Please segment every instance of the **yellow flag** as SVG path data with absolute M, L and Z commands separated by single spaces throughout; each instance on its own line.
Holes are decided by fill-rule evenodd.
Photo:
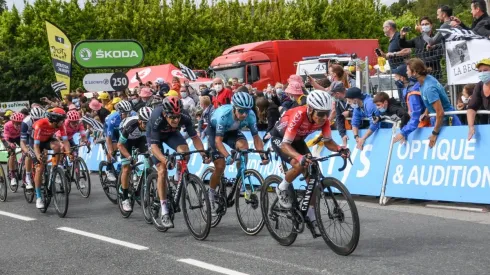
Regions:
M 72 65 L 72 45 L 67 35 L 55 25 L 49 21 L 45 21 L 49 45 L 52 61 L 54 68 L 57 81 L 65 83 L 67 89 L 61 90 L 61 94 L 63 97 L 68 94 L 70 90 L 70 86 Z

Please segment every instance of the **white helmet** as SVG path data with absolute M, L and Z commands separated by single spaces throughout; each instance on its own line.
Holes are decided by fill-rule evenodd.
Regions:
M 311 92 L 310 92 L 307 97 L 307 105 L 315 110 L 324 111 L 329 111 L 332 109 L 333 99 L 327 92 L 319 90 L 315 90 Z
M 45 110 L 40 107 L 33 107 L 30 112 L 31 117 L 36 120 L 39 119 L 43 118 L 45 115 Z
M 148 122 L 150 118 L 151 114 L 153 110 L 152 108 L 148 107 L 143 107 L 139 109 L 138 115 L 140 120 L 144 122 Z
M 116 104 L 116 110 L 117 110 L 124 113 L 129 112 L 132 110 L 132 106 L 130 102 L 125 100 L 122 101 Z

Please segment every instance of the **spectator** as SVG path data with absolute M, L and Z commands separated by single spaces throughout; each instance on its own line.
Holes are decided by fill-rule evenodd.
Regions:
M 289 97 L 292 101 L 285 101 L 281 106 L 281 113 L 282 113 L 290 109 L 298 106 L 302 106 L 306 104 L 306 100 L 307 96 L 305 95 L 304 95 L 301 83 L 293 81 L 288 84 L 288 85 L 285 91 L 285 92 Z
M 190 87 L 189 81 L 190 80 L 186 79 L 184 81 L 184 86 L 185 90 L 188 94 L 189 97 L 193 99 L 195 105 L 196 104 L 199 102 L 199 96 L 196 90 L 191 86 Z M 182 90 L 181 91 L 182 93 Z
M 208 89 L 207 85 L 203 84 L 202 84 L 200 85 L 199 86 L 199 90 L 200 96 L 204 90 Z
M 280 117 L 279 107 L 271 100 L 269 100 L 264 97 L 260 97 L 256 99 L 258 127 L 261 126 L 258 131 L 266 131 L 267 133 L 271 131 L 276 123 Z
M 184 110 L 186 110 L 193 118 L 195 111 L 195 101 L 191 98 L 187 89 L 185 88 L 187 87 L 182 87 L 180 93 L 182 100 Z
M 474 84 L 468 84 L 466 85 L 465 85 L 462 91 L 458 93 L 457 100 L 456 110 L 461 111 L 467 110 L 467 107 L 475 86 Z M 467 120 L 466 115 L 461 114 L 457 114 L 463 124 L 467 125 Z
M 435 127 L 429 139 L 429 147 L 432 148 L 435 144 L 438 136 L 442 127 L 442 126 L 461 125 L 461 123 L 458 117 L 454 115 L 449 116 L 445 116 L 444 112 L 453 111 L 454 110 L 442 85 L 432 76 L 428 74 L 427 68 L 422 60 L 418 58 L 412 58 L 407 63 L 407 74 L 409 77 L 416 78 L 420 85 L 420 90 L 425 107 L 427 108 L 421 118 L 424 119 L 429 114 L 436 114 L 436 117 L 431 117 L 431 125 Z
M 436 79 L 440 80 L 442 76 L 442 72 L 440 64 L 442 57 L 443 50 L 440 45 L 428 48 L 427 43 L 424 39 L 424 35 L 426 35 L 430 38 L 434 36 L 433 25 L 431 19 L 428 17 L 422 17 L 416 27 L 417 31 L 421 32 L 421 35 L 414 38 L 410 40 L 406 40 L 407 32 L 401 31 L 400 34 L 400 47 L 405 48 L 415 48 L 416 56 L 422 59 L 425 63 L 427 67 L 431 68 L 432 74 Z
M 73 103 L 73 97 L 69 94 L 64 97 L 62 106 L 65 111 L 68 111 L 68 106 L 72 105 Z
M 471 5 L 471 12 L 474 19 L 471 28 L 468 27 L 461 22 L 459 18 L 455 17 L 452 18 L 451 27 L 461 27 L 464 29 L 471 30 L 477 34 L 485 37 L 490 38 L 490 18 L 487 12 L 487 8 L 485 0 L 472 0 Z
M 133 102 L 132 100 L 133 106 L 133 110 L 136 112 L 138 112 L 142 107 L 149 106 L 150 100 L 153 95 L 150 89 L 151 88 L 145 87 L 140 89 L 139 94 L 138 96 L 134 97 Z
M 179 92 L 180 92 L 181 88 L 181 85 L 179 77 L 173 77 L 172 80 L 171 90 L 173 90 Z M 180 98 L 180 93 L 179 96 Z
M 420 121 L 421 114 L 425 112 L 425 106 L 422 100 L 420 89 L 420 83 L 415 80 L 409 80 L 407 73 L 407 64 L 401 65 L 393 71 L 395 82 L 398 88 L 402 89 L 403 95 L 403 99 L 405 100 L 408 111 L 409 116 L 410 114 L 410 119 L 406 125 L 401 128 L 400 132 L 394 138 L 393 142 L 395 143 L 400 141 L 403 145 L 404 144 L 409 134 L 418 128 L 422 127 L 426 127 L 430 126 L 429 121 L 425 120 Z
M 100 99 L 102 103 L 105 109 L 106 109 L 110 112 L 112 112 L 114 110 L 114 106 L 112 102 L 111 101 L 110 96 L 108 92 L 101 92 L 98 97 L 99 101 Z
M 232 90 L 236 90 L 237 89 L 241 86 L 237 77 L 233 77 L 232 80 Z
M 382 56 L 388 59 L 391 70 L 392 69 L 396 68 L 404 62 L 405 57 L 411 53 L 410 48 L 401 48 L 399 42 L 400 38 L 400 34 L 397 30 L 396 23 L 392 20 L 386 20 L 383 25 L 383 31 L 385 35 L 390 39 L 387 53 L 381 52 Z
M 98 100 L 94 99 L 93 98 L 89 105 L 89 108 L 92 110 L 91 117 L 99 121 L 104 124 L 106 118 L 110 113 L 111 112 L 104 107 L 102 105 Z
M 389 116 L 391 120 L 396 121 L 400 121 L 400 127 L 402 128 L 407 125 L 410 118 L 410 116 L 408 113 L 400 104 L 396 99 L 390 97 L 387 93 L 383 92 L 378 92 L 373 99 L 374 104 L 375 103 L 380 115 L 385 116 Z
M 223 105 L 232 103 L 231 102 L 232 92 L 230 89 L 224 88 L 224 83 L 222 79 L 220 78 L 215 78 L 213 81 L 213 87 L 217 94 L 214 98 L 213 100 L 213 104 L 215 109 Z
M 379 117 L 379 112 L 374 103 L 372 98 L 368 95 L 363 93 L 358 87 L 348 88 L 345 97 L 349 105 L 353 108 L 352 127 L 353 132 L 357 145 L 356 147 L 361 151 L 365 142 L 379 127 L 379 123 L 377 123 L 372 117 Z M 370 119 L 370 124 L 369 128 L 362 138 L 359 135 L 359 129 L 364 118 Z
M 451 29 L 451 18 L 453 13 L 452 8 L 446 5 L 441 5 L 437 10 L 437 19 L 443 24 L 438 28 L 441 29 Z M 442 44 L 444 36 L 441 32 L 437 32 L 433 37 L 430 37 L 427 33 L 423 33 L 423 39 L 431 46 Z
M 333 116 L 335 118 L 337 129 L 343 141 L 343 145 L 347 145 L 348 137 L 346 134 L 346 130 L 351 130 L 352 128 L 351 124 L 346 118 L 352 117 L 353 109 L 347 102 L 345 98 L 346 93 L 346 89 L 343 83 L 339 81 L 334 81 L 330 86 L 330 91 L 335 99 L 335 107 L 333 111 L 330 116 L 330 121 L 333 121 Z
M 468 105 L 467 118 L 469 130 L 468 135 L 468 141 L 474 136 L 475 132 L 474 126 L 475 122 L 476 112 L 481 109 L 486 110 L 490 110 L 490 58 L 487 58 L 480 61 L 476 66 L 479 72 L 479 77 L 480 81 L 476 85 Z
M 214 108 L 212 104 L 211 105 L 211 100 L 209 96 L 203 95 L 205 96 L 200 96 L 200 103 L 202 110 L 202 114 L 201 118 L 198 122 L 198 133 L 202 140 L 205 136 L 207 126 L 210 122 L 211 117 L 214 111 Z

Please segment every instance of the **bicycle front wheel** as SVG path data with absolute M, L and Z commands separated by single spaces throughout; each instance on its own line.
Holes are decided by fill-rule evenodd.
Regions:
M 78 157 L 76 161 L 74 162 L 75 168 L 75 178 L 77 186 L 77 187 L 83 198 L 88 198 L 90 195 L 91 189 L 91 185 L 90 172 L 83 158 Z
M 132 211 L 125 211 L 122 204 L 124 199 L 123 198 L 123 193 L 121 184 L 122 172 L 121 172 L 118 177 L 117 184 L 118 196 L 117 194 L 119 208 L 121 213 L 124 218 L 128 218 L 131 215 Z M 133 207 L 134 209 L 134 204 L 135 202 L 133 188 L 131 181 L 129 181 L 128 190 L 128 198 L 132 209 Z M 127 176 L 131 178 L 131 173 Z
M 150 176 L 153 172 L 153 170 L 151 169 L 147 169 L 146 174 L 146 179 L 142 176 L 140 179 L 141 192 L 140 190 L 142 205 L 142 209 L 145 221 L 148 225 L 153 223 L 152 214 L 152 206 L 156 198 L 155 194 L 152 187 L 153 186 L 156 186 L 156 177 L 151 177 L 152 181 L 154 181 L 153 185 L 150 182 Z
M 0 201 L 5 202 L 7 198 L 7 179 L 2 165 L 0 163 Z
M 22 179 L 23 179 L 23 189 L 24 196 L 27 202 L 28 203 L 32 203 L 34 196 L 35 191 L 34 188 L 30 189 L 27 189 L 26 186 L 27 173 L 25 169 L 23 169 Z M 30 182 L 32 183 L 34 182 L 34 178 L 33 174 L 35 170 L 33 169 L 30 175 Z
M 356 248 L 358 244 L 360 235 L 360 225 L 358 213 L 354 200 L 349 192 L 342 182 L 332 177 L 329 177 L 322 180 L 321 184 L 319 184 L 316 193 L 315 213 L 317 218 L 317 222 L 321 233 L 324 240 L 331 249 L 336 253 L 340 255 L 346 256 L 352 253 Z
M 68 186 L 67 180 L 64 172 L 62 168 L 58 167 L 53 169 L 53 174 L 52 178 L 51 187 L 52 194 L 54 198 L 54 205 L 57 213 L 60 218 L 64 218 L 68 210 L 69 201 Z
M 196 240 L 205 240 L 209 234 L 211 226 L 211 211 L 208 193 L 199 177 L 191 174 L 187 174 L 182 197 L 182 207 L 185 220 L 189 230 Z
M 112 182 L 107 179 L 107 173 L 106 173 L 109 168 L 110 164 L 106 161 L 101 161 L 99 165 L 99 171 L 98 171 L 100 182 L 104 191 L 104 192 L 107 197 L 113 204 L 117 204 L 117 201 L 118 191 L 116 187 L 116 183 Z
M 264 225 L 264 221 L 259 203 L 261 187 L 264 182 L 263 178 L 259 172 L 253 169 L 249 169 L 244 171 L 244 178 L 240 178 L 237 183 L 235 197 L 236 204 L 235 205 L 237 217 L 241 228 L 247 235 L 256 235 L 261 231 Z
M 15 179 L 17 180 L 17 184 L 16 185 L 12 185 L 12 178 L 10 178 L 11 172 L 8 166 L 8 161 L 7 164 L 7 170 L 8 180 L 7 178 L 9 189 L 12 191 L 10 192 L 16 193 L 18 189 L 18 187 L 20 183 L 18 181 L 18 175 L 16 170 L 14 173 Z M 14 162 L 17 163 L 17 161 Z

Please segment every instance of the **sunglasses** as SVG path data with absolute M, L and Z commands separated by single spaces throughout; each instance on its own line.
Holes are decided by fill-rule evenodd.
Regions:
M 317 116 L 320 117 L 325 117 L 329 115 L 329 112 L 327 111 L 315 111 Z
M 249 109 L 238 109 L 237 107 L 236 111 L 237 110 L 239 114 L 243 115 L 244 114 L 249 114 L 247 113 L 251 110 Z
M 171 120 L 176 120 L 181 118 L 181 115 L 167 115 L 167 119 L 168 118 Z

